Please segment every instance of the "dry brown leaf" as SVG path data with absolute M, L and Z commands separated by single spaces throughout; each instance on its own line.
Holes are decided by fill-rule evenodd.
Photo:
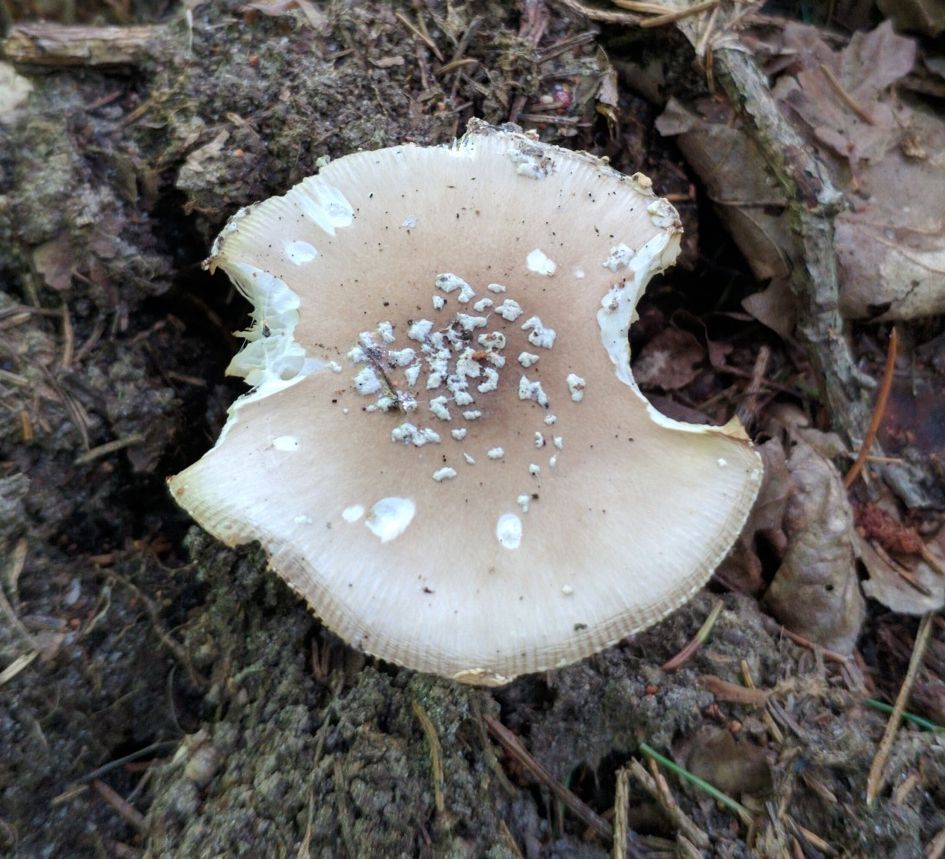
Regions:
M 900 132 L 898 107 L 888 91 L 891 85 L 910 71 L 916 58 L 914 41 L 896 35 L 888 21 L 869 33 L 856 33 L 842 52 L 835 52 L 828 47 L 814 27 L 791 23 L 784 30 L 785 49 L 795 55 L 795 64 L 790 73 L 782 75 L 774 88 L 774 95 L 805 122 L 817 140 L 833 149 L 841 159 L 848 159 L 855 170 L 861 161 L 881 158 L 898 139 Z
M 791 236 L 781 214 L 786 201 L 780 189 L 772 183 L 763 166 L 765 160 L 748 136 L 732 125 L 732 114 L 728 107 L 710 99 L 699 101 L 691 111 L 672 97 L 655 124 L 662 135 L 675 137 L 686 159 L 704 182 L 707 195 L 720 210 L 756 276 L 761 280 L 788 278 L 790 270 L 784 248 L 790 246 Z
M 678 145 L 689 163 L 704 182 L 707 196 L 712 200 L 757 278 L 762 281 L 773 281 L 767 290 L 749 297 L 744 303 L 745 310 L 787 339 L 793 334 L 795 311 L 794 299 L 788 285 L 790 271 L 786 249 L 790 247 L 791 238 L 786 218 L 783 213 L 786 202 L 781 190 L 773 185 L 764 167 L 764 159 L 746 134 L 734 126 L 731 110 L 715 101 L 706 98 L 689 109 L 672 97 L 655 124 L 662 135 L 676 137 Z
M 686 759 L 687 769 L 695 775 L 704 779 L 729 796 L 739 797 L 745 794 L 760 796 L 770 793 L 772 786 L 772 776 L 770 766 L 762 749 L 748 741 L 737 741 L 728 730 L 714 727 L 702 728 L 693 738 Z
M 46 285 L 57 291 L 67 290 L 71 286 L 72 273 L 75 267 L 75 257 L 73 248 L 68 236 L 63 234 L 34 248 L 32 255 L 35 268 L 42 275 Z
M 945 603 L 945 577 L 938 574 L 924 561 L 918 560 L 908 566 L 905 576 L 900 571 L 904 566 L 880 554 L 869 541 L 857 535 L 857 547 L 859 556 L 869 575 L 869 579 L 861 586 L 867 596 L 878 601 L 893 611 L 904 614 L 921 615 L 941 609 Z M 945 553 L 938 552 L 940 559 L 945 562 Z
M 841 302 L 845 314 L 852 317 L 873 317 L 885 319 L 912 319 L 945 312 L 945 129 L 945 124 L 940 117 L 913 108 L 904 114 L 905 134 L 899 146 L 892 148 L 879 162 L 865 166 L 859 176 L 859 194 L 852 198 L 855 208 L 841 214 L 835 221 L 835 241 L 841 277 Z
M 782 55 L 772 65 L 781 72 L 773 91 L 830 169 L 851 204 L 835 221 L 835 247 L 838 259 L 842 313 L 849 318 L 913 319 L 945 312 L 945 138 L 945 120 L 914 105 L 900 102 L 892 86 L 914 66 L 915 41 L 894 34 L 888 21 L 871 32 L 855 34 L 846 48 L 834 52 L 817 29 L 794 23 L 785 28 Z M 771 283 L 768 291 L 746 300 L 746 309 L 783 336 L 788 334 L 794 301 L 787 287 L 792 240 L 781 192 L 771 186 L 764 159 L 734 122 L 731 109 L 705 98 L 689 108 L 671 100 L 656 125 L 663 134 L 676 136 L 683 153 L 704 182 L 710 196 L 757 277 Z
M 850 653 L 854 647 L 864 617 L 865 605 L 859 586 L 855 560 L 853 515 L 840 475 L 833 463 L 796 435 L 787 464 L 795 488 L 785 507 L 784 523 L 787 545 L 780 567 L 765 596 L 765 603 L 779 621 L 792 631 L 837 652 Z
M 892 86 L 912 70 L 916 53 L 915 41 L 896 35 L 888 21 L 868 33 L 856 33 L 843 51 L 831 51 L 816 29 L 794 24 L 785 29 L 785 46 L 796 53 L 791 73 L 780 76 L 773 93 L 800 117 L 848 193 L 851 208 L 835 220 L 835 246 L 840 267 L 841 309 L 849 318 L 910 319 L 945 312 L 945 156 L 945 121 L 918 108 L 899 102 Z M 844 168 L 847 161 L 854 172 L 851 177 Z
M 797 315 L 797 306 L 795 297 L 787 279 L 778 279 L 773 281 L 763 290 L 748 296 L 741 302 L 744 309 L 760 322 L 773 330 L 786 340 L 793 338 Z
M 698 367 L 705 360 L 705 349 L 695 336 L 687 331 L 675 328 L 666 328 L 655 336 L 641 351 L 633 366 L 634 377 L 640 386 L 646 388 L 661 388 L 666 391 L 677 390 L 684 387 L 693 381 L 699 373 Z

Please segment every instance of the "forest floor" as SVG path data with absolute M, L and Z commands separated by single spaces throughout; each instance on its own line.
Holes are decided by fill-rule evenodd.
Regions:
M 945 856 L 945 648 L 942 511 L 945 507 L 945 345 L 942 228 L 945 63 L 933 20 L 911 24 L 920 35 L 896 35 L 871 3 L 835 3 L 834 19 L 796 22 L 754 10 L 723 28 L 713 12 L 641 28 L 639 14 L 609 3 L 545 2 L 354 2 L 350 0 L 140 0 L 4 0 L 0 103 L 0 854 L 15 857 L 366 857 L 845 856 Z M 623 173 L 644 172 L 679 211 L 687 233 L 678 266 L 650 286 L 631 334 L 636 379 L 660 410 L 682 420 L 722 423 L 738 412 L 765 456 L 767 477 L 757 509 L 734 551 L 702 593 L 659 625 L 579 664 L 487 691 L 415 674 L 356 653 L 324 629 L 251 547 L 231 551 L 208 537 L 171 500 L 164 481 L 210 448 L 241 385 L 223 376 L 249 309 L 225 278 L 200 268 L 214 237 L 237 208 L 282 192 L 318 169 L 318 159 L 399 143 L 442 144 L 461 134 L 471 116 L 533 129 L 547 142 L 604 155 Z M 742 55 L 764 69 L 806 152 L 848 202 L 790 196 L 791 158 L 765 151 L 765 129 L 752 131 L 744 108 L 764 103 L 731 49 L 737 34 Z M 844 485 L 878 395 L 888 394 L 874 457 Z M 840 260 L 839 298 L 812 291 L 805 274 L 823 263 Z M 722 800 L 656 762 L 655 750 L 716 787 Z M 819 222 L 836 218 L 833 244 L 815 246 Z M 667 667 L 710 619 L 699 649 Z

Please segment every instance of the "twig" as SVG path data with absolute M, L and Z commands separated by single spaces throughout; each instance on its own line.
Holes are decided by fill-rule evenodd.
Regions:
M 340 757 L 335 757 L 333 771 L 334 795 L 338 810 L 338 819 L 342 833 L 342 837 L 349 859 L 353 859 L 358 856 L 355 841 L 353 827 L 353 820 L 348 800 L 347 792 L 348 790 L 344 770 Z
M 589 31 L 566 38 L 543 49 L 536 57 L 535 61 L 537 65 L 542 65 L 552 59 L 566 52 L 578 47 L 595 41 L 597 35 L 594 31 Z
M 813 776 L 809 770 L 802 770 L 800 774 L 801 779 L 808 788 L 825 802 L 839 806 L 839 801 L 835 793 L 828 788 L 825 784 Z
M 587 826 L 608 842 L 613 836 L 613 831 L 611 826 L 573 793 L 558 782 L 547 769 L 530 754 L 516 735 L 496 719 L 485 715 L 483 719 L 490 733 L 503 747 L 505 751 L 538 780 L 547 786 L 562 803 L 566 806 Z
M 499 822 L 499 827 L 500 833 L 509 848 L 517 859 L 525 859 L 508 826 L 504 820 L 500 817 Z
M 786 708 L 772 698 L 767 702 L 767 708 L 773 719 L 786 728 L 790 729 L 799 739 L 806 740 L 807 735 L 804 730 L 790 714 Z
M 905 778 L 898 781 L 893 790 L 891 796 L 893 803 L 900 806 L 906 805 L 909 801 L 909 797 L 922 780 L 918 771 L 912 770 Z
M 0 686 L 4 685 L 28 667 L 39 655 L 39 651 L 33 650 L 28 653 L 23 654 L 15 659 L 5 668 L 0 673 Z
M 817 850 L 820 854 L 828 856 L 836 855 L 836 850 L 824 839 L 816 833 L 798 823 L 789 815 L 785 815 L 784 820 L 787 826 L 795 836 L 809 846 Z M 804 851 L 804 856 L 808 855 L 807 851 Z
M 28 411 L 22 408 L 19 413 L 20 429 L 21 439 L 24 444 L 29 444 L 34 440 L 35 436 L 31 419 Z
M 925 859 L 940 859 L 945 853 L 945 827 L 935 835 L 926 847 L 924 853 Z
M 714 81 L 712 44 L 710 40 L 715 31 L 716 24 L 721 6 L 717 4 L 712 10 L 708 20 L 702 30 L 701 36 L 695 46 L 696 57 L 704 58 L 704 64 L 709 92 L 714 96 L 716 90 Z
M 674 671 L 681 667 L 692 658 L 709 636 L 724 606 L 722 600 L 717 600 L 703 624 L 693 639 L 674 656 L 661 665 L 661 670 L 668 672 Z
M 842 654 L 827 649 L 805 637 L 790 630 L 782 625 L 781 631 L 796 644 L 800 645 L 814 651 L 818 651 L 823 654 L 825 659 L 844 665 L 849 664 L 849 658 Z
M 662 755 L 646 743 L 641 743 L 639 749 L 644 755 L 655 760 L 680 777 L 694 785 L 733 812 L 746 827 L 750 827 L 753 822 L 751 814 L 747 808 L 708 782 L 675 763 L 670 759 Z
M 25 377 L 0 368 L 0 381 L 6 382 L 21 387 L 27 387 L 31 386 L 30 380 Z
M 518 119 L 523 122 L 529 122 L 535 124 L 539 124 L 563 126 L 587 126 L 589 124 L 576 117 L 561 116 L 557 116 L 538 113 L 520 113 Z
M 35 307 L 30 305 L 16 304 L 12 304 L 0 311 L 0 320 L 8 320 L 12 318 L 16 320 L 16 324 L 20 324 L 23 316 L 36 315 L 51 317 L 61 316 L 61 311 L 49 308 Z
M 884 417 L 892 384 L 898 349 L 898 336 L 897 329 L 893 326 L 889 339 L 885 364 L 882 379 L 870 423 L 859 450 L 858 456 L 843 479 L 844 488 L 849 488 L 859 475 L 866 461 Z
M 92 785 L 102 798 L 127 822 L 139 831 L 144 831 L 145 827 L 144 815 L 136 809 L 107 784 L 99 780 L 95 780 Z
M 729 702 L 754 707 L 762 707 L 767 703 L 770 693 L 766 691 L 757 689 L 752 686 L 747 688 L 741 685 L 725 681 L 715 675 L 703 675 L 700 679 L 701 684 L 719 701 Z
M 440 63 L 444 63 L 444 57 L 439 48 L 434 41 L 417 27 L 402 13 L 398 11 L 395 16 L 399 22 L 430 49 Z
M 871 539 L 867 541 L 872 549 L 889 567 L 892 570 L 910 586 L 923 595 L 929 597 L 932 595 L 932 591 L 921 582 L 914 573 L 906 568 L 891 556 L 881 544 L 877 541 Z
M 63 352 L 60 361 L 60 368 L 65 369 L 70 368 L 73 362 L 74 354 L 74 331 L 69 310 L 68 303 L 64 301 L 61 308 L 62 318 L 63 348 Z
M 666 25 L 707 11 L 714 8 L 719 4 L 720 0 L 703 0 L 703 2 L 696 3 L 687 8 L 677 10 L 654 17 L 644 18 L 640 23 L 640 28 L 652 28 Z
M 927 544 L 923 542 L 919 551 L 920 555 L 929 567 L 936 573 L 941 576 L 945 576 L 945 567 L 942 562 L 932 553 Z
M 19 600 L 18 586 L 20 577 L 25 567 L 29 544 L 25 537 L 17 540 L 12 549 L 4 575 L 6 585 L 9 590 L 12 606 L 18 606 Z
M 636 760 L 631 760 L 629 767 L 630 771 L 643 788 L 658 802 L 673 822 L 677 829 L 691 841 L 699 847 L 708 847 L 711 843 L 708 835 L 693 822 L 678 805 L 673 798 L 665 781 L 658 770 L 652 775 Z
M 589 19 L 606 23 L 637 26 L 641 19 L 639 15 L 628 12 L 606 10 L 586 5 L 577 0 L 556 0 L 559 4 L 572 11 Z
M 612 853 L 613 859 L 629 859 L 627 848 L 627 837 L 629 830 L 629 774 L 627 768 L 621 768 L 617 773 L 614 807 L 614 821 Z
M 674 9 L 661 4 L 646 2 L 641 2 L 641 0 L 610 0 L 614 5 L 626 10 L 639 13 L 661 15 L 673 13 Z
M 141 444 L 145 439 L 145 435 L 139 432 L 135 432 L 126 436 L 98 446 L 87 451 L 74 460 L 74 465 L 84 465 L 115 452 L 134 445 Z
M 74 363 L 80 364 L 89 352 L 96 346 L 105 330 L 105 317 L 103 313 L 99 312 L 97 316 L 91 333 L 88 338 L 79 348 L 76 352 L 73 359 Z
M 872 805 L 884 785 L 886 763 L 900 725 L 913 686 L 920 670 L 931 635 L 934 614 L 929 613 L 923 617 L 918 630 L 912 654 L 907 671 L 885 730 L 882 740 L 872 763 L 867 780 L 866 800 L 868 805 Z
M 479 60 L 469 57 L 450 61 L 442 66 L 433 73 L 436 78 L 444 77 L 458 69 L 470 66 L 479 66 Z
M 720 47 L 715 52 L 717 76 L 767 165 L 785 193 L 795 241 L 791 285 L 798 302 L 797 333 L 810 359 L 830 414 L 831 423 L 847 440 L 863 438 L 869 419 L 869 409 L 864 393 L 865 379 L 857 369 L 847 337 L 848 325 L 840 312 L 838 269 L 834 246 L 832 218 L 846 207 L 844 197 L 834 184 L 829 171 L 779 109 L 764 75 L 748 52 Z M 912 509 L 933 507 L 934 500 L 922 483 L 922 478 L 901 465 L 890 463 L 882 467 L 882 474 L 901 500 Z
M 168 370 L 165 375 L 168 379 L 181 382 L 185 384 L 197 387 L 207 387 L 207 380 L 194 376 L 185 374 L 172 370 Z
M 2 587 L 0 587 L 0 617 L 6 617 L 7 623 L 7 628 L 16 631 L 22 638 L 27 645 L 33 650 L 41 650 L 40 646 L 21 621 L 9 601 Z
M 426 712 L 418 702 L 412 701 L 412 709 L 422 728 L 430 746 L 431 766 L 433 774 L 434 804 L 438 817 L 442 818 L 445 812 L 444 787 L 445 780 L 442 759 L 442 750 L 435 727 Z
M 768 696 L 765 692 L 765 710 L 763 718 L 769 732 L 774 739 L 778 744 L 782 744 L 784 740 L 784 736 L 768 707 Z M 740 665 L 743 681 L 748 690 L 757 693 L 758 691 L 753 679 L 747 660 L 741 659 Z
M 88 432 L 88 418 L 80 405 L 71 394 L 67 393 L 56 378 L 45 365 L 41 365 L 41 369 L 49 385 L 55 392 L 64 408 L 69 412 L 76 430 L 79 434 L 84 448 L 87 452 L 91 448 Z
M 760 347 L 750 377 L 749 384 L 745 390 L 743 399 L 736 409 L 737 416 L 746 427 L 754 426 L 759 407 L 759 397 L 763 388 L 767 386 L 774 387 L 765 378 L 770 360 L 771 352 L 770 348 L 765 344 Z
M 141 602 L 148 614 L 154 631 L 160 641 L 185 668 L 191 681 L 195 688 L 202 689 L 209 685 L 209 681 L 195 668 L 185 647 L 175 640 L 170 633 L 165 630 L 160 620 L 160 612 L 154 601 L 143 591 L 130 581 L 119 574 L 105 570 L 100 571 L 110 579 L 118 582 L 133 593 Z
M 180 744 L 175 740 L 166 740 L 152 743 L 135 751 L 106 763 L 94 770 L 76 779 L 75 783 L 80 784 L 96 780 L 111 771 L 133 761 L 165 748 L 173 748 Z

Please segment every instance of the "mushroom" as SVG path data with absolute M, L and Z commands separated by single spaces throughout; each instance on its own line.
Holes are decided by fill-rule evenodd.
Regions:
M 259 540 L 275 570 L 335 632 L 359 649 L 404 666 L 477 684 L 500 685 L 523 673 L 555 668 L 588 656 L 661 619 L 701 588 L 740 532 L 759 487 L 762 465 L 737 420 L 721 427 L 681 424 L 660 414 L 642 396 L 631 375 L 628 333 L 637 301 L 652 275 L 675 261 L 681 232 L 677 214 L 642 175 L 625 177 L 592 156 L 542 144 L 529 134 L 472 121 L 465 136 L 448 147 L 401 146 L 344 156 L 280 196 L 236 213 L 213 246 L 209 269 L 222 268 L 253 305 L 253 322 L 227 372 L 243 377 L 253 388 L 234 402 L 218 442 L 199 461 L 168 481 L 175 498 L 205 529 L 230 546 Z

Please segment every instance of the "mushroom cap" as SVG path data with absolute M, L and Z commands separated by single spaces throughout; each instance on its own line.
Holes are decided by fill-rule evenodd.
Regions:
M 345 156 L 280 196 L 240 211 L 220 234 L 208 263 L 224 270 L 254 306 L 254 321 L 229 369 L 255 387 L 235 402 L 216 447 L 168 482 L 177 501 L 208 531 L 230 546 L 259 540 L 275 569 L 333 631 L 361 650 L 410 668 L 493 686 L 522 674 L 559 667 L 592 654 L 665 617 L 704 584 L 740 532 L 759 487 L 762 463 L 736 420 L 721 428 L 682 424 L 658 414 L 640 394 L 630 373 L 628 333 L 636 303 L 651 276 L 674 261 L 681 229 L 674 208 L 654 195 L 645 176 L 625 177 L 589 155 L 542 144 L 526 134 L 473 121 L 464 137 L 448 147 L 400 146 Z

